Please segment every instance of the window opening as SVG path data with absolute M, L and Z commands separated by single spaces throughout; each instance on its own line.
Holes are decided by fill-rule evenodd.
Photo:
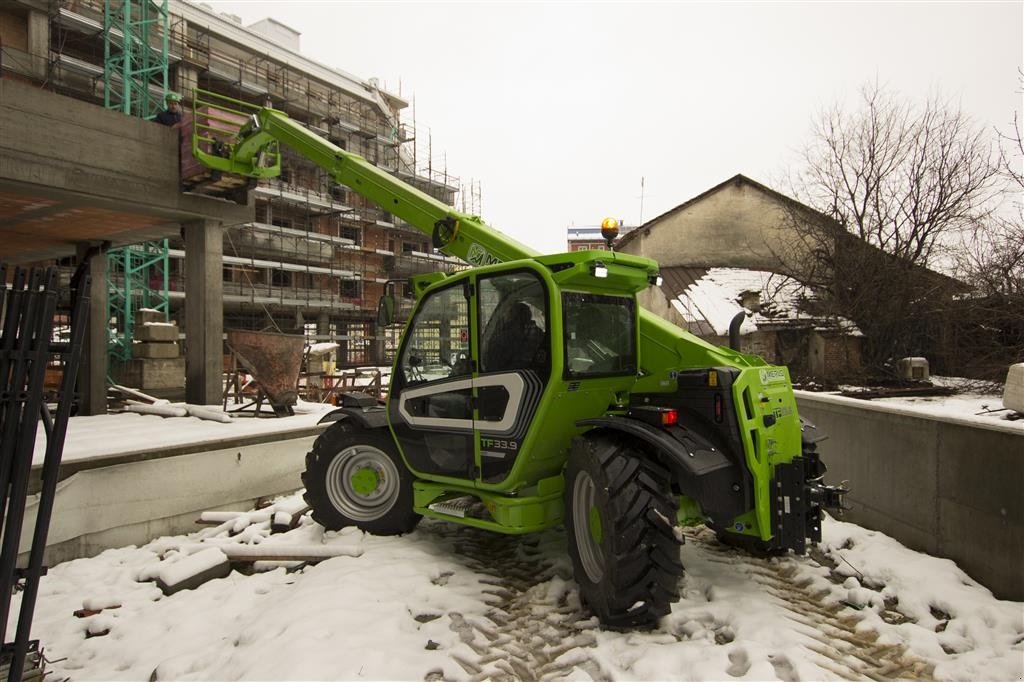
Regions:
M 565 337 L 565 373 L 567 377 L 574 378 L 636 374 L 636 321 L 635 300 L 631 297 L 565 292 L 563 296 L 563 325 Z
M 481 331 L 481 372 L 493 372 L 523 369 L 542 371 L 550 367 L 546 295 L 543 284 L 537 276 L 530 272 L 516 272 L 478 279 L 479 324 Z

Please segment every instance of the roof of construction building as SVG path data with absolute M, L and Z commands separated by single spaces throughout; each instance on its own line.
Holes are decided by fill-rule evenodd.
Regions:
M 171 0 L 170 13 L 181 16 L 191 23 L 202 25 L 224 39 L 250 49 L 258 48 L 263 56 L 301 70 L 309 75 L 370 103 L 383 104 L 382 99 L 393 107 L 401 109 L 408 106 L 408 101 L 397 95 L 378 88 L 376 79 L 364 79 L 339 69 L 326 66 L 304 55 L 296 49 L 274 40 L 264 33 L 242 24 L 208 6 L 188 0 Z M 270 19 L 279 25 L 294 30 L 279 21 Z

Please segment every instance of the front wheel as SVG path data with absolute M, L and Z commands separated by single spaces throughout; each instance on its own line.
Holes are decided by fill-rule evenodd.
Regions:
M 566 475 L 565 502 L 569 549 L 583 600 L 604 625 L 612 627 L 650 626 L 667 613 L 679 596 L 679 582 L 683 574 L 678 541 L 673 529 L 678 505 L 671 493 L 668 473 L 627 439 L 618 435 L 577 440 L 570 455 Z
M 402 461 L 386 429 L 364 429 L 345 420 L 334 424 L 318 437 L 306 458 L 306 470 L 301 477 L 306 489 L 304 498 L 311 508 L 313 519 L 330 531 L 349 526 L 355 526 L 364 531 L 379 535 L 394 535 L 411 531 L 422 517 L 413 511 L 412 477 Z

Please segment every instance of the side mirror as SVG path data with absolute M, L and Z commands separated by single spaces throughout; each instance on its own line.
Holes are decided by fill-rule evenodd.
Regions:
M 380 326 L 385 326 L 393 324 L 395 320 L 395 311 L 396 303 L 394 295 L 383 295 L 379 300 L 377 310 L 377 324 Z

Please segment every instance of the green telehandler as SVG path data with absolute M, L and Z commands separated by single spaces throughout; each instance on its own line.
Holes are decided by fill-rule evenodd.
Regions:
M 454 274 L 432 273 L 411 278 L 416 303 L 398 347 L 386 407 L 351 397 L 322 420 L 330 423 L 308 454 L 302 479 L 314 519 L 330 530 L 352 525 L 376 535 L 409 533 L 423 516 L 508 534 L 529 533 L 565 524 L 575 577 L 584 602 L 603 624 L 613 627 L 649 626 L 679 598 L 681 526 L 705 523 L 725 542 L 759 553 L 805 552 L 807 543 L 820 540 L 822 509 L 841 508 L 846 488 L 823 484 L 824 467 L 815 451 L 817 439 L 799 418 L 788 370 L 730 348 L 714 346 L 638 307 L 636 294 L 660 280 L 654 260 L 606 250 L 542 255 L 397 179 L 392 174 L 318 136 L 282 112 L 198 91 L 193 96 L 193 154 L 213 170 L 255 178 L 278 175 L 282 144 L 325 169 L 334 179 L 430 236 L 434 247 L 475 267 Z M 380 322 L 390 323 L 395 299 L 385 296 L 379 306 Z

